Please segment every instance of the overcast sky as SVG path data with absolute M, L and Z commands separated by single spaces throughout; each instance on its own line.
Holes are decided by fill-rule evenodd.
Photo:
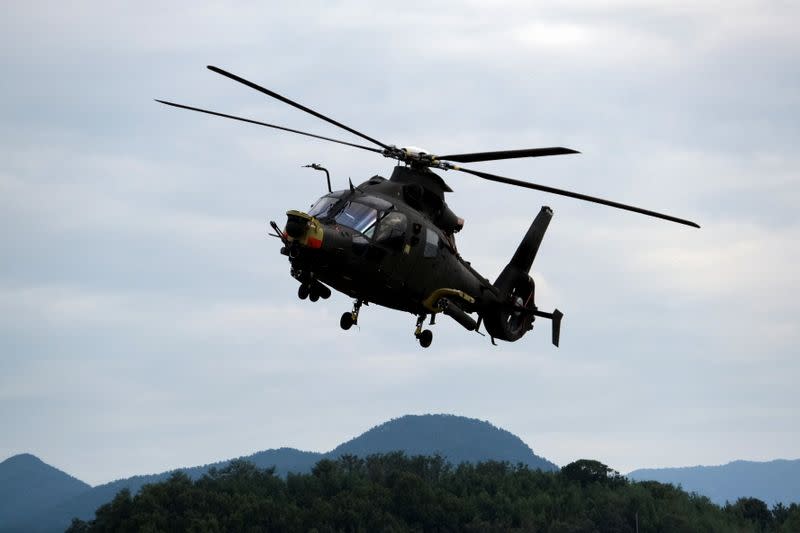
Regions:
M 387 419 L 407 414 L 452 413 L 489 421 L 520 436 L 536 453 L 559 464 L 593 457 L 624 473 L 633 469 L 800 457 L 799 285 L 800 125 L 800 8 L 796 1 L 570 1 L 549 2 L 349 2 L 240 3 L 154 2 L 10 2 L 0 27 L 0 459 L 26 451 L 94 485 L 128 475 L 201 464 L 284 445 L 323 452 Z M 519 342 L 497 346 L 445 319 L 436 322 L 433 347 L 423 351 L 412 337 L 415 317 L 370 306 L 360 315 L 360 327 L 344 333 L 337 322 L 352 302 L 341 294 L 315 304 L 300 300 L 277 240 L 266 236 L 266 221 L 284 222 L 287 209 L 305 209 L 326 190 L 323 175 L 300 167 L 315 161 L 330 168 L 335 186 L 391 173 L 392 161 L 358 150 L 162 106 L 152 98 L 167 99 L 351 140 L 348 134 L 204 69 L 215 64 L 293 98 L 389 144 L 422 146 L 438 154 L 554 145 L 575 148 L 581 155 L 475 164 L 471 167 L 604 197 L 696 220 L 699 230 L 609 208 L 486 182 L 465 174 L 443 174 L 454 191 L 447 202 L 467 223 L 458 237 L 461 254 L 491 280 L 500 272 L 542 204 L 556 212 L 534 265 L 539 307 L 564 311 L 561 348 L 552 347 L 546 320 Z

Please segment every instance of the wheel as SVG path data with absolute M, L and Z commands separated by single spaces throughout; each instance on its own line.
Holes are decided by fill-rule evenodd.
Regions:
M 429 347 L 431 345 L 433 337 L 433 333 L 431 331 L 426 329 L 421 332 L 419 336 L 419 342 L 422 347 L 425 348 Z
M 341 317 L 340 321 L 340 325 L 343 330 L 349 330 L 354 323 L 352 313 L 346 311 Z
M 317 289 L 317 287 L 312 285 L 309 291 L 309 297 L 310 301 L 315 302 L 319 300 L 320 296 L 319 292 Z
M 323 285 L 320 284 L 318 287 L 318 291 L 322 299 L 328 299 L 331 295 L 331 290 L 327 287 Z
M 301 300 L 305 300 L 309 295 L 309 287 L 305 284 L 301 284 L 299 288 L 298 289 L 298 296 Z

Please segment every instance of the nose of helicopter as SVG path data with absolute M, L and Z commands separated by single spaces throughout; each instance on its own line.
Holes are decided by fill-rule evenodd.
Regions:
M 288 240 L 312 249 L 318 249 L 322 247 L 324 233 L 323 226 L 317 219 L 306 213 L 294 210 L 287 211 L 287 221 L 284 232 Z
M 344 252 L 354 246 L 354 238 L 351 232 L 336 225 L 326 224 L 310 214 L 290 209 L 287 213 L 287 221 L 283 231 L 276 228 L 277 232 L 282 233 L 285 245 L 281 248 L 281 253 L 288 256 L 292 259 L 301 259 L 316 262 L 321 260 L 328 261 L 339 260 Z

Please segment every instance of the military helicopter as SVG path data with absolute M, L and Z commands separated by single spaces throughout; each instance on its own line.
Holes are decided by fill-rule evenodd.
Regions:
M 480 274 L 458 253 L 455 237 L 465 223 L 445 203 L 445 194 L 453 191 L 433 169 L 466 173 L 487 180 L 592 202 L 698 228 L 696 222 L 596 197 L 465 168 L 455 164 L 519 158 L 575 154 L 576 150 L 554 147 L 440 155 L 419 148 L 388 145 L 264 87 L 215 66 L 206 67 L 212 71 L 323 120 L 371 143 L 371 147 L 255 120 L 162 100 L 155 100 L 166 105 L 276 129 L 369 151 L 399 161 L 389 178 L 376 175 L 354 187 L 351 180 L 347 189 L 332 191 L 329 171 L 317 163 L 305 166 L 325 172 L 329 192 L 314 203 L 308 212 L 289 210 L 283 230 L 271 220 L 272 234 L 283 242 L 279 252 L 289 258 L 291 276 L 299 282 L 298 298 L 314 302 L 331 297 L 331 287 L 355 299 L 352 309 L 341 316 L 340 325 L 345 331 L 358 323 L 361 306 L 371 303 L 416 315 L 415 337 L 423 348 L 431 346 L 433 335 L 430 329 L 422 329 L 428 316 L 432 326 L 440 313 L 451 318 L 469 331 L 479 332 L 482 324 L 491 340 L 516 341 L 532 330 L 536 317 L 552 320 L 552 343 L 558 347 L 563 314 L 558 309 L 545 313 L 535 305 L 535 284 L 529 273 L 554 211 L 543 205 L 509 262 L 493 284 Z

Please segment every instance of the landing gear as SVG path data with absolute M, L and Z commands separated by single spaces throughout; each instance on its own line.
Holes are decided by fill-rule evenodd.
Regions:
M 418 340 L 421 347 L 426 348 L 430 346 L 432 342 L 433 338 L 433 332 L 427 329 L 422 330 L 422 326 L 425 319 L 426 319 L 426 315 L 423 314 L 418 316 L 416 327 L 414 335 Z M 433 318 L 434 314 L 432 317 L 431 324 L 434 324 Z
M 425 329 L 420 334 L 418 338 L 420 344 L 423 348 L 427 348 L 431 345 L 433 338 L 433 334 L 431 330 Z
M 362 300 L 356 300 L 354 303 L 353 312 L 346 312 L 341 316 L 340 321 L 340 325 L 343 330 L 349 330 L 353 325 L 357 325 L 358 321 L 358 317 L 362 304 Z
M 313 280 L 307 283 L 302 283 L 298 289 L 298 297 L 302 300 L 308 299 L 313 302 L 317 301 L 321 298 L 326 299 L 331 296 L 331 290 L 326 286 L 315 280 Z
M 353 318 L 352 313 L 346 312 L 341 315 L 340 321 L 340 325 L 343 330 L 349 330 L 355 322 L 354 322 Z
M 320 298 L 325 299 L 329 298 L 331 296 L 331 292 L 329 288 L 325 286 L 318 282 L 314 282 L 310 287 L 310 301 L 316 301 Z

